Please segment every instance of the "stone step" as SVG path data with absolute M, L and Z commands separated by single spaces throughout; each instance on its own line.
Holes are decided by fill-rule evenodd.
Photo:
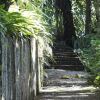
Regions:
M 73 84 L 75 86 L 76 85 L 76 86 L 81 86 L 82 85 L 82 86 L 88 86 L 88 84 L 87 84 L 86 80 L 84 79 L 85 80 L 81 79 L 80 80 L 78 79 L 79 78 L 79 76 L 72 76 L 73 78 L 71 78 L 69 77 L 69 78 L 63 78 L 63 77 L 60 78 L 61 81 L 58 80 L 57 79 L 54 79 L 49 83 L 51 85 L 45 84 L 45 86 L 60 86 L 62 85 L 66 87 L 73 87 Z M 77 75 L 77 74 L 76 74 Z M 62 82 L 61 82 L 62 81 Z M 57 84 L 56 84 L 57 83 Z
M 74 57 L 78 55 L 74 53 L 55 53 L 54 56 L 68 56 L 66 57 L 70 56 L 68 57 Z
M 66 46 L 54 46 L 51 48 L 56 49 L 56 48 L 59 49 L 70 49 L 70 50 L 72 49 Z
M 83 71 L 84 70 L 84 66 L 82 65 L 52 65 L 51 68 L 60 69 L 62 69 L 74 71 Z
M 57 61 L 50 63 L 53 64 L 66 64 L 71 65 L 71 64 L 75 65 L 80 64 L 78 65 L 83 65 L 79 60 L 77 61 Z
M 56 61 L 76 61 L 81 59 L 78 57 L 57 57 L 53 59 Z
M 64 56 L 60 55 L 61 56 L 53 56 L 55 60 L 56 59 L 66 59 L 73 58 L 75 59 L 80 58 L 78 56 L 74 55 L 70 55 L 66 56 L 68 55 Z
M 68 47 L 64 46 L 65 47 L 52 47 L 54 51 L 55 50 L 59 49 L 64 50 L 74 50 Z
M 96 89 L 95 88 L 91 86 L 92 87 L 86 86 L 83 87 L 83 85 L 78 86 L 74 86 L 74 85 L 70 87 L 63 87 L 63 88 L 55 86 L 52 86 L 52 89 L 51 86 L 43 88 L 45 89 L 43 90 L 42 91 L 39 96 L 35 97 L 35 100 L 100 100 L 100 92 L 99 91 L 95 91 Z M 81 89 L 78 87 L 82 86 L 82 88 Z M 91 90 L 95 90 L 93 91 L 91 93 Z M 50 91 L 51 89 L 51 93 Z
M 67 49 L 53 49 L 53 52 L 73 52 L 73 50 Z
M 72 51 L 62 51 L 64 52 L 57 51 L 53 51 L 54 54 L 77 54 Z
M 61 43 L 57 43 L 52 46 L 57 47 L 65 47 L 66 46 L 67 47 L 65 43 L 59 44 Z
M 55 43 L 52 48 L 53 48 L 54 62 L 50 62 L 50 65 L 48 65 L 48 68 L 65 69 L 68 70 L 74 70 L 72 71 L 76 70 L 74 71 L 80 71 L 84 70 L 84 67 L 80 60 L 80 59 L 76 53 L 75 54 L 72 48 L 67 46 L 64 42 L 65 41 L 61 42 L 63 41 L 56 43 Z
M 72 48 L 68 46 L 64 43 L 56 43 L 52 46 L 56 46 L 60 47 L 58 46 L 62 47 L 60 46 L 64 47 L 65 46 L 70 48 Z
M 68 66 L 72 65 L 76 65 L 74 66 L 78 65 L 83 66 L 82 62 L 78 61 L 80 60 L 74 61 L 69 60 L 71 61 L 61 61 L 57 60 L 59 61 L 49 62 L 49 64 L 45 65 L 46 70 L 47 68 L 51 68 L 51 66 L 56 65 L 70 65 Z

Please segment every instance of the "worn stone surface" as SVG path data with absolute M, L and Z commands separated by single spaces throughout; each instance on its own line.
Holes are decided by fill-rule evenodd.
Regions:
M 93 92 L 94 90 L 98 90 L 95 87 L 88 85 L 87 80 L 88 77 L 90 76 L 86 71 L 85 67 L 80 60 L 78 56 L 73 50 L 73 49 L 67 46 L 66 45 L 64 42 L 59 42 L 55 44 L 53 48 L 54 58 L 55 62 L 50 62 L 50 65 L 44 68 L 48 68 L 45 71 L 44 83 L 44 87 L 42 88 L 41 93 L 35 100 L 100 100 L 100 93 L 98 92 Z
M 45 79 L 44 87 L 42 88 L 41 93 L 35 100 L 100 100 L 100 95 L 99 95 L 100 93 L 98 92 L 96 92 L 94 91 L 98 89 L 94 87 L 87 84 L 87 77 L 89 76 L 88 73 L 81 71 L 69 71 L 58 69 L 48 69 L 46 70 L 47 76 Z M 65 75 L 68 76 L 66 75 L 70 76 L 69 78 L 65 79 L 61 78 Z M 78 78 L 77 76 L 78 74 Z

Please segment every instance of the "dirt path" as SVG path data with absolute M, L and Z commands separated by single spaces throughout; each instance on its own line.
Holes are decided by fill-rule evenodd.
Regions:
M 93 92 L 97 89 L 96 88 L 87 84 L 87 77 L 89 77 L 89 76 L 86 72 L 80 71 L 69 71 L 58 69 L 47 69 L 46 72 L 48 77 L 45 78 L 44 86 L 41 91 L 41 94 L 35 99 L 38 100 L 100 100 L 100 93 L 98 92 Z

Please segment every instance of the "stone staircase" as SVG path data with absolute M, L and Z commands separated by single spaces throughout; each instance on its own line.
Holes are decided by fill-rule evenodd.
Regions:
M 87 78 L 89 74 L 87 72 L 83 71 L 70 71 L 59 69 L 47 69 L 45 70 L 48 76 L 49 77 L 44 80 L 44 83 L 45 81 L 44 85 L 41 90 L 39 95 L 34 99 L 37 100 L 100 100 L 100 93 L 96 88 L 92 86 L 87 83 Z
M 60 43 L 56 43 L 53 48 L 54 58 L 55 61 L 54 62 L 50 62 L 50 66 L 47 66 L 45 70 L 46 74 L 47 77 L 44 77 L 43 87 L 41 88 L 40 95 L 39 95 L 34 99 L 37 100 L 100 100 L 100 92 L 96 91 L 96 88 L 88 84 L 87 79 L 90 75 L 84 70 L 85 68 L 81 62 L 77 54 L 73 52 L 72 48 L 69 47 L 64 44 L 64 42 Z
M 53 48 L 53 52 L 54 62 L 51 62 L 49 68 L 60 69 L 62 69 L 74 71 L 83 71 L 84 69 L 84 67 L 80 60 L 79 56 L 73 51 L 73 49 L 67 46 L 66 46 L 64 42 L 60 42 L 62 43 L 58 43 L 54 44 Z

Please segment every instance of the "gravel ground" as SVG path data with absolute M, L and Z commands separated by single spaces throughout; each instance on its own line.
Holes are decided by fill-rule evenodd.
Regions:
M 98 92 L 94 92 L 98 89 L 94 87 L 87 84 L 87 77 L 89 77 L 89 74 L 85 72 L 81 71 L 69 71 L 57 69 L 47 69 L 46 72 L 47 74 L 44 81 L 44 86 L 41 91 L 41 93 L 38 97 L 37 96 L 35 100 L 100 100 L 100 93 Z

